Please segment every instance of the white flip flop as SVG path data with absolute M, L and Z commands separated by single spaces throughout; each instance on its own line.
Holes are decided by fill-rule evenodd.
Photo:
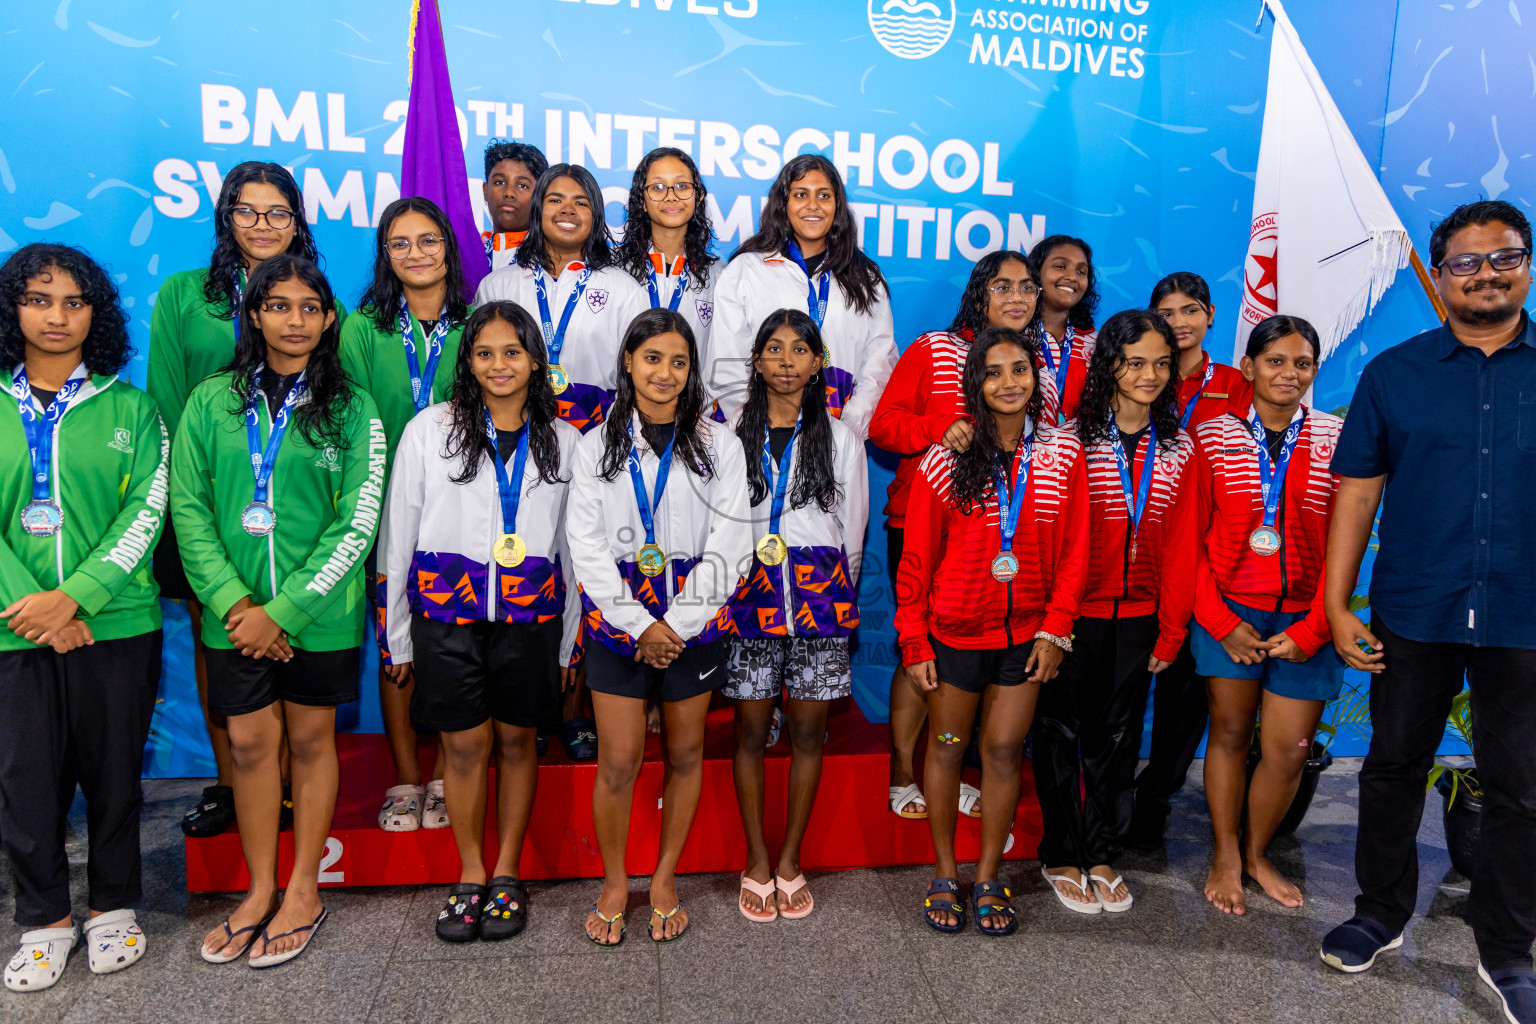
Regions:
M 959 812 L 973 818 L 980 818 L 982 813 L 980 805 L 981 793 L 979 789 L 967 783 L 962 782 L 959 789 L 958 808 Z
M 1134 897 L 1121 875 L 1117 873 L 1111 880 L 1090 873 L 1087 878 L 1090 885 L 1095 882 L 1105 885 L 1112 892 L 1123 884 L 1126 888 L 1127 894 L 1125 899 L 1118 901 L 1107 901 L 1095 891 L 1094 894 L 1106 913 L 1122 913 L 1130 910 L 1134 902 Z
M 25 932 L 20 936 L 20 947 L 4 969 L 4 984 L 7 989 L 17 992 L 39 991 L 52 987 L 60 978 L 70 955 L 81 937 L 78 927 L 73 921 L 69 927 L 37 929 Z
M 323 908 L 311 924 L 301 926 L 276 936 L 270 936 L 264 928 L 261 935 L 265 947 L 279 939 L 302 932 L 307 933 L 302 944 L 296 948 L 282 953 L 267 955 L 249 959 L 249 966 L 254 969 L 264 969 L 278 966 L 297 957 L 305 951 L 316 933 L 328 916 L 328 911 Z
M 891 811 L 901 817 L 908 819 L 925 819 L 929 816 L 926 807 L 926 802 L 919 786 L 915 782 L 903 787 L 891 786 L 889 792 Z M 903 809 L 915 801 L 921 801 L 924 805 L 924 810 L 920 812 L 909 812 Z
M 1100 914 L 1103 910 L 1103 906 L 1085 880 L 1078 880 L 1062 874 L 1051 874 L 1043 864 L 1040 872 L 1050 887 L 1050 891 L 1065 908 L 1076 913 L 1088 915 Z M 1089 903 L 1078 902 L 1062 894 L 1056 887 L 1057 881 L 1076 886 L 1087 895 L 1093 896 L 1093 902 Z
M 450 823 L 443 788 L 443 779 L 429 781 L 425 789 L 425 805 L 421 815 L 421 827 L 425 829 L 440 829 L 449 827 Z
M 105 913 L 90 919 L 84 925 L 84 935 L 90 971 L 97 974 L 109 974 L 131 966 L 144 955 L 147 947 L 146 937 L 136 921 L 135 911 L 126 908 Z
M 378 824 L 381 829 L 392 832 L 405 832 L 417 830 L 422 824 L 423 805 L 425 801 L 425 787 L 418 785 L 397 785 L 386 790 L 385 798 L 378 815 Z

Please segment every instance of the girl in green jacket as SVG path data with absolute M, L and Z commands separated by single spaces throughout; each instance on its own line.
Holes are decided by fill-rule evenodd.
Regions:
M 15 873 L 15 919 L 24 929 L 19 950 L 3 971 L 6 988 L 22 992 L 43 990 L 55 984 L 82 933 L 72 917 L 64 822 L 77 781 L 87 800 L 90 914 L 83 923 L 91 971 L 104 974 L 133 965 L 147 945 L 130 906 L 141 898 L 139 824 L 142 797 L 139 778 L 160 672 L 161 618 L 148 560 L 165 518 L 169 439 L 150 397 L 116 377 L 131 354 L 117 290 L 106 273 L 79 249 L 37 243 L 22 248 L 0 267 L 0 435 L 0 622 L 0 764 L 0 840 Z
M 174 438 L 191 392 L 198 383 L 230 365 L 238 333 L 237 310 L 250 276 L 264 260 L 283 253 L 318 260 L 316 247 L 306 220 L 300 191 L 291 174 L 279 164 L 250 161 L 234 166 L 223 180 L 214 214 L 215 240 L 209 266 L 171 274 L 160 287 L 152 311 L 147 386 Z M 180 555 L 173 523 L 168 523 L 155 554 L 154 572 L 164 598 L 186 601 L 193 639 L 195 672 L 218 777 L 183 819 L 182 829 L 191 838 L 218 835 L 233 825 L 235 814 L 231 789 L 227 724 L 221 716 L 208 716 L 203 648 L 198 638 L 202 608 L 189 586 Z
M 375 399 L 388 439 L 390 465 L 406 423 L 430 405 L 447 400 L 469 307 L 464 300 L 463 276 L 456 237 L 443 211 L 428 198 L 408 197 L 396 200 L 384 209 L 378 229 L 372 282 L 341 330 L 341 359 L 348 376 Z M 418 758 L 418 737 L 411 720 L 412 676 L 393 682 L 380 667 L 379 688 L 383 724 L 397 771 L 396 784 L 386 790 L 377 823 L 387 831 L 410 831 L 420 828 L 446 828 L 449 824 L 440 766 L 428 785 Z M 371 595 L 376 588 L 376 560 L 371 552 L 367 569 Z
M 203 941 L 202 956 L 211 963 L 228 963 L 249 951 L 251 967 L 273 967 L 300 954 L 325 917 L 315 882 L 337 796 L 338 767 L 334 736 L 335 706 L 357 699 L 360 643 L 364 640 L 363 560 L 375 540 L 384 493 L 386 437 L 373 399 L 351 386 L 340 365 L 335 303 L 324 275 L 307 259 L 282 254 L 265 261 L 252 276 L 243 299 L 241 336 L 229 369 L 198 384 L 187 401 L 172 460 L 172 509 L 188 579 L 205 609 L 201 635 L 207 651 L 209 710 L 228 717 L 234 793 L 243 850 L 252 881 L 246 900 Z M 278 906 L 278 834 L 282 794 L 279 753 L 285 730 L 292 763 L 295 861 L 285 897 Z

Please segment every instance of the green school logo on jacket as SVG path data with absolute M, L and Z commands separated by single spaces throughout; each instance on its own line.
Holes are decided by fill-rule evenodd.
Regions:
M 326 446 L 319 451 L 315 463 L 317 467 L 334 472 L 341 472 L 338 449 L 334 446 Z
M 118 427 L 113 429 L 113 438 L 108 447 L 127 454 L 134 454 L 134 449 L 132 443 L 132 433 L 126 428 Z

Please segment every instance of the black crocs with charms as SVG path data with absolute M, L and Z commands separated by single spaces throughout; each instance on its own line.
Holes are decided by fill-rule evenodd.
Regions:
M 451 887 L 446 903 L 440 911 L 436 923 L 436 933 L 439 938 L 451 942 L 467 942 L 477 938 L 486 901 L 487 886 L 461 882 Z
M 526 925 L 527 919 L 528 890 L 524 882 L 511 876 L 498 876 L 489 881 L 485 911 L 479 926 L 480 939 L 495 941 L 512 937 L 520 933 Z

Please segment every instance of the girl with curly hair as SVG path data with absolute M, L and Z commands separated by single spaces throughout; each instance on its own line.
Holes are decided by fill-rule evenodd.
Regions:
M 1052 235 L 1038 242 L 1029 253 L 1029 266 L 1041 290 L 1033 332 L 1040 341 L 1038 359 L 1042 370 L 1043 418 L 1047 423 L 1060 424 L 1074 418 L 1094 343 L 1094 316 L 1099 297 L 1091 247 L 1083 239 L 1065 235 Z
M 630 189 L 624 242 L 616 254 L 617 263 L 647 290 L 650 308 L 665 307 L 681 314 L 693 329 L 698 346 L 707 351 L 714 310 L 713 268 L 718 258 L 709 250 L 713 239 L 705 202 L 706 190 L 693 159 L 681 150 L 667 146 L 650 151 L 636 167 Z

